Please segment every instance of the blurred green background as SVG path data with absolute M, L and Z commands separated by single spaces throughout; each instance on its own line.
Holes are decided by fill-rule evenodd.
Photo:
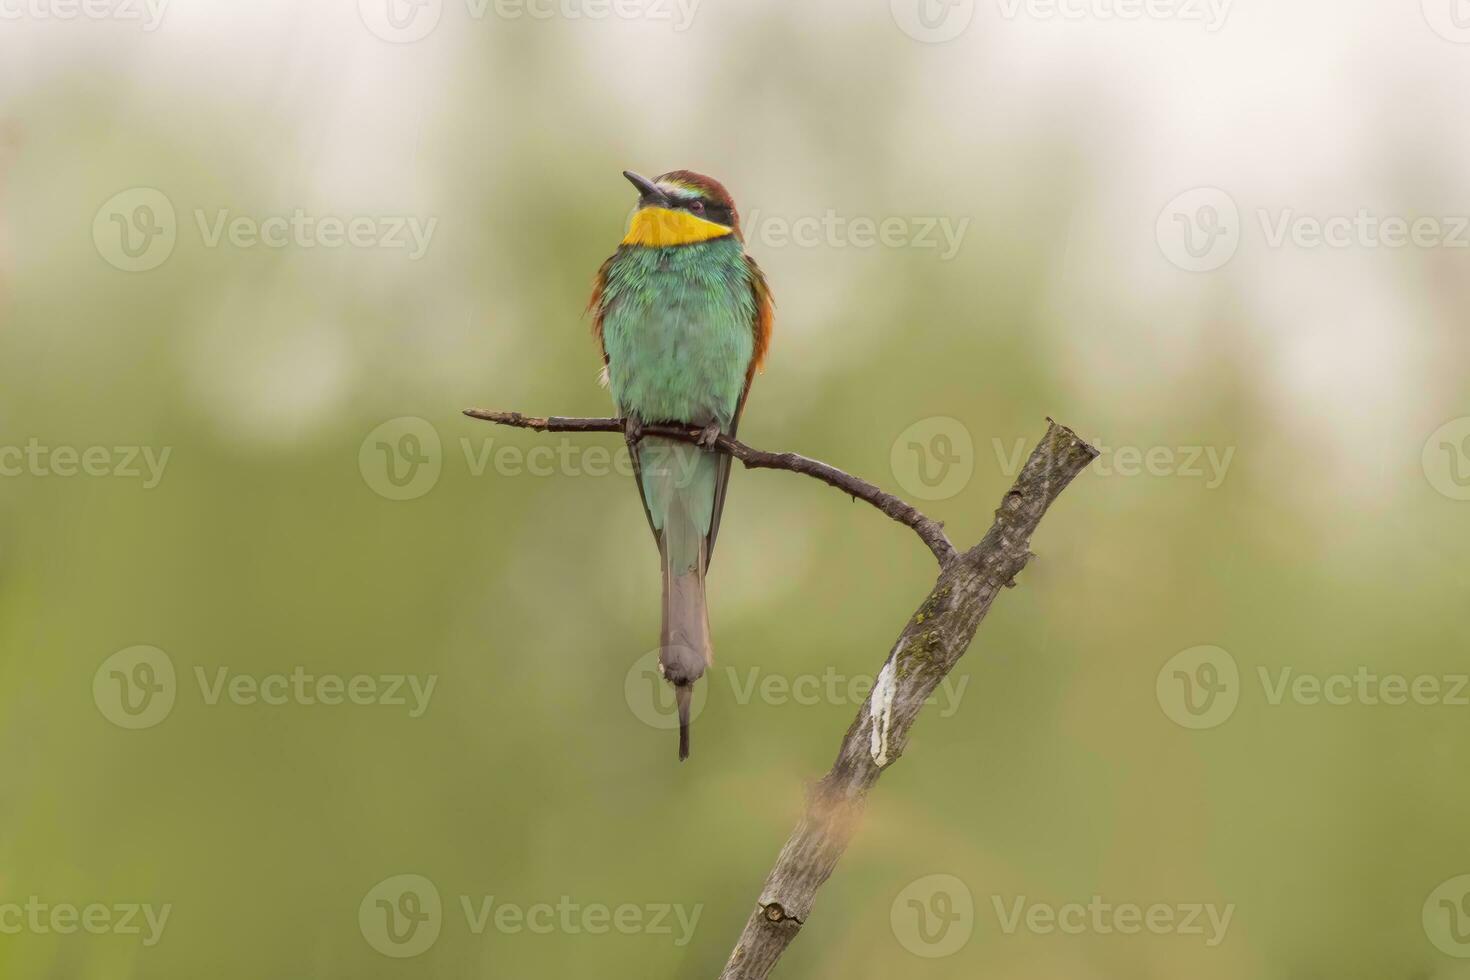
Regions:
M 1050 414 L 1109 451 L 1047 516 L 1018 589 L 1003 594 L 954 676 L 956 700 L 934 706 L 871 799 L 865 823 L 778 977 L 1438 978 L 1470 976 L 1464 873 L 1470 872 L 1464 691 L 1470 463 L 1466 252 L 1455 247 L 1271 244 L 1282 217 L 1470 215 L 1463 111 L 1470 56 L 1434 7 L 1241 0 L 1216 30 L 1185 17 L 1048 16 L 1033 5 L 704 1 L 692 10 L 650 1 L 599 18 L 574 5 L 190 2 L 129 21 L 126 4 L 64 19 L 65 0 L 30 0 L 0 20 L 0 440 L 0 649 L 0 976 L 25 978 L 714 977 L 724 962 L 770 866 L 904 621 L 933 582 L 933 558 L 907 530 L 803 477 L 736 469 L 709 591 L 717 660 L 684 766 L 644 670 L 659 624 L 657 558 L 629 478 L 604 471 L 618 438 L 531 435 L 461 418 L 465 406 L 573 415 L 610 412 L 583 309 L 594 270 L 616 245 L 635 197 L 618 172 L 694 168 L 729 184 L 778 302 L 775 343 L 740 430 L 751 445 L 816 455 L 910 498 L 972 545 Z M 1225 935 L 1002 927 L 1012 907 L 1084 905 L 1230 908 Z M 211 696 L 220 677 L 256 683 L 298 670 L 315 677 L 434 678 L 424 711 L 404 705 Z M 1278 689 L 1281 679 L 1358 673 L 1438 683 L 1439 696 L 1392 706 L 1354 689 L 1336 705 Z M 169 907 L 162 933 L 60 931 L 36 905 Z M 426 878 L 442 905 L 413 948 L 383 936 L 405 874 Z M 1171 229 L 1238 231 L 1228 262 L 1197 272 Z M 915 931 L 913 896 L 934 913 L 972 903 L 934 944 Z M 361 221 L 356 245 L 265 219 Z M 1190 679 L 1215 682 L 1220 707 L 1191 714 L 1181 698 Z M 576 909 L 544 930 L 514 925 L 542 902 Z M 938 489 L 919 475 L 915 445 L 946 460 Z M 428 234 L 422 254 L 390 245 L 399 224 Z M 1170 214 L 1171 202 L 1199 187 L 1209 208 Z M 642 925 L 593 932 L 623 905 Z M 475 929 L 486 900 L 512 917 Z

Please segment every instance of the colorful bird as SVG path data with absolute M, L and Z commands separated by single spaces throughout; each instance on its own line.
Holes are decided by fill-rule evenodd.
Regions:
M 760 369 L 772 331 L 773 304 L 763 273 L 745 251 L 736 208 L 726 189 L 716 179 L 680 169 L 651 180 L 626 170 L 623 175 L 640 191 L 639 204 L 621 246 L 599 269 L 589 307 L 604 358 L 604 379 L 625 425 L 640 495 L 663 562 L 662 626 L 659 645 L 661 674 L 674 688 L 679 717 L 681 761 L 689 755 L 689 719 L 692 687 L 711 663 L 712 653 L 704 583 L 719 526 L 730 473 L 731 457 L 712 451 L 719 434 L 734 438 L 754 374 Z M 675 423 L 703 429 L 699 445 L 642 435 L 643 424 Z

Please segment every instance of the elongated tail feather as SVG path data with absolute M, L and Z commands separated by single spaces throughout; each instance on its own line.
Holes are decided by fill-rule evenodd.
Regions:
M 679 722 L 679 758 L 681 762 L 687 759 L 690 753 L 690 708 L 692 696 L 692 685 L 686 685 L 675 688 Z
M 700 448 L 667 440 L 647 439 L 640 452 L 644 494 L 650 516 L 657 529 L 662 566 L 662 622 L 660 640 L 660 663 L 665 679 L 674 686 L 679 710 L 681 760 L 689 755 L 689 723 L 692 686 L 713 662 L 705 587 L 708 558 L 708 541 L 719 461 Z
M 679 759 L 686 759 L 689 754 L 689 726 L 693 684 L 702 676 L 713 659 L 709 630 L 703 568 L 697 568 L 680 575 L 666 560 L 663 578 L 663 619 L 660 642 L 660 663 L 663 676 L 674 686 L 679 718 L 680 742 Z

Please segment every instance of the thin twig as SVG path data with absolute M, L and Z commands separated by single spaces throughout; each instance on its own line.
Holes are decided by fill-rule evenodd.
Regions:
M 775 453 L 758 450 L 721 434 L 713 447 L 742 462 L 747 468 L 785 470 L 813 477 L 875 507 L 892 519 L 913 529 L 944 567 L 958 555 L 944 532 L 943 526 L 901 499 L 860 478 L 822 462 L 793 453 Z M 548 432 L 624 432 L 624 421 L 618 418 L 531 417 L 519 413 L 467 409 L 462 413 L 469 417 L 508 426 Z M 643 424 L 643 435 L 696 442 L 701 433 L 700 428 L 668 425 Z

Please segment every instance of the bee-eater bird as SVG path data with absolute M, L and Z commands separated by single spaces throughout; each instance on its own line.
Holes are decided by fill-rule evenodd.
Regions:
M 719 434 L 734 438 L 754 374 L 760 369 L 772 330 L 773 304 L 763 273 L 745 251 L 736 207 L 719 181 L 682 169 L 651 180 L 629 171 L 623 174 L 639 191 L 639 202 L 621 246 L 599 269 L 589 307 L 603 352 L 604 376 L 618 412 L 623 417 L 641 499 L 662 559 L 662 624 L 659 646 L 661 674 L 674 688 L 679 720 L 681 761 L 689 755 L 689 717 L 693 686 L 713 660 L 704 585 L 730 477 L 731 457 L 712 451 Z M 640 435 L 643 424 L 674 423 L 703 429 L 699 445 Z

